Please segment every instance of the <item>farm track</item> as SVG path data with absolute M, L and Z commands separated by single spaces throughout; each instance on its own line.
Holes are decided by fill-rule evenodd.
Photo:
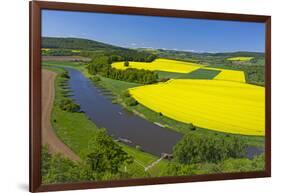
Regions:
M 46 70 L 42 70 L 42 143 L 43 145 L 47 144 L 51 153 L 58 153 L 62 154 L 68 158 L 75 161 L 81 161 L 80 157 L 75 154 L 72 150 L 59 139 L 54 130 L 52 127 L 51 120 L 51 116 L 54 100 L 55 94 L 55 90 L 54 86 L 55 80 L 57 73 Z

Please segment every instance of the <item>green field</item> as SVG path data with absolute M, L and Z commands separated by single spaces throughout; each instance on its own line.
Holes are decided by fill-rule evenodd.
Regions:
M 189 73 L 177 73 L 169 72 L 159 71 L 157 72 L 160 79 L 164 78 L 177 79 L 212 79 L 221 72 L 218 70 L 200 69 L 193 71 Z

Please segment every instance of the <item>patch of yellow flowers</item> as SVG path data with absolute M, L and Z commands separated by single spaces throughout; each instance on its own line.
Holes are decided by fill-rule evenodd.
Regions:
M 155 71 L 177 72 L 178 73 L 188 73 L 198 69 L 203 66 L 201 65 L 196 63 L 180 61 L 165 59 L 157 59 L 152 62 L 149 63 L 145 62 L 129 62 L 129 66 L 128 67 L 124 66 L 124 62 L 116 62 L 112 64 L 112 67 L 118 69 L 124 70 L 128 68 L 142 69 L 146 70 Z
M 235 61 L 248 61 L 254 58 L 252 57 L 231 57 L 233 58 L 229 58 L 226 60 Z
M 179 79 L 161 83 L 137 87 L 129 89 L 130 94 L 140 103 L 152 110 L 161 113 L 166 116 L 181 122 L 191 123 L 197 126 L 213 130 L 218 131 L 236 134 L 251 135 L 264 136 L 265 120 L 265 92 L 263 87 L 231 81 L 215 80 L 200 80 Z
M 203 67 L 203 69 L 216 70 L 220 70 L 221 72 L 215 77 L 213 78 L 216 80 L 223 80 L 232 81 L 241 82 L 245 83 L 246 81 L 245 79 L 245 75 L 243 71 L 233 70 L 224 69 L 218 68 L 213 68 Z

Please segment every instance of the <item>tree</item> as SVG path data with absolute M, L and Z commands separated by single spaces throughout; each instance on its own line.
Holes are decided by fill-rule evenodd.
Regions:
M 74 100 L 67 98 L 65 98 L 61 100 L 60 105 L 59 105 L 62 110 L 70 112 L 79 112 L 80 110 L 80 105 L 77 104 L 72 101 Z
M 106 130 L 104 129 L 100 129 L 94 136 L 92 140 L 89 143 L 89 148 L 91 153 L 87 156 L 87 160 L 91 167 L 91 168 L 94 172 L 101 173 L 105 174 L 106 173 L 116 174 L 121 173 L 120 168 L 125 164 L 131 164 L 133 161 L 133 157 L 129 156 L 126 152 L 122 150 L 122 147 L 115 143 L 113 139 L 108 135 L 106 134 Z
M 44 182 L 45 184 L 58 183 L 79 182 L 84 181 L 95 180 L 94 176 L 89 166 L 84 163 L 80 162 L 74 162 L 60 154 L 53 154 L 49 153 L 48 146 L 43 146 L 42 150 L 41 151 L 41 172 L 43 184 Z
M 178 162 L 183 164 L 204 163 L 217 163 L 228 158 L 239 158 L 244 157 L 246 152 L 245 147 L 245 143 L 236 137 L 218 138 L 220 137 L 201 135 L 189 134 L 184 136 L 182 140 L 175 145 L 173 152 L 174 159 Z
M 129 66 L 129 62 L 127 61 L 124 62 L 124 67 L 128 67 Z

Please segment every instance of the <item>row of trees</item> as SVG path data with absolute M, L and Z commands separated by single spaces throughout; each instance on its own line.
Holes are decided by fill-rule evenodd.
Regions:
M 81 54 L 78 52 L 72 52 L 72 50 L 66 49 L 61 49 L 55 48 L 57 49 L 51 49 L 47 51 L 46 50 L 42 50 L 41 54 L 43 55 L 41 56 L 76 56 Z
M 61 95 L 62 93 L 63 97 L 59 102 L 59 106 L 62 110 L 70 112 L 80 112 L 80 105 L 76 104 L 70 97 L 69 99 L 70 94 L 70 91 L 68 87 L 68 81 L 70 77 L 68 73 L 68 71 L 64 70 L 60 75 L 61 79 L 59 79 L 59 86 L 60 86 L 62 90 L 61 91 Z
M 132 163 L 134 158 L 130 156 L 108 135 L 104 129 L 99 129 L 93 139 L 89 143 L 89 150 L 90 152 L 85 160 L 81 162 L 74 162 L 66 158 L 59 154 L 51 154 L 46 145 L 42 149 L 41 170 L 43 183 L 64 183 L 71 182 L 90 181 L 105 180 L 122 179 L 130 177 L 132 175 L 124 170 L 124 166 Z
M 111 67 L 111 61 L 110 61 L 108 56 L 104 56 L 95 57 L 88 66 L 88 72 L 93 75 L 99 74 L 99 75 L 113 79 L 139 83 L 144 84 L 149 84 L 157 82 L 158 78 L 158 74 L 154 72 L 146 70 L 142 70 L 132 69 L 121 70 L 115 69 Z
M 246 152 L 246 146 L 245 142 L 241 140 L 237 137 L 230 137 L 232 136 L 222 138 L 211 136 L 205 135 L 201 135 L 189 134 L 184 136 L 182 140 L 175 145 L 173 152 L 174 160 L 182 164 L 208 163 L 217 163 L 223 160 L 230 158 L 241 158 L 245 156 Z

